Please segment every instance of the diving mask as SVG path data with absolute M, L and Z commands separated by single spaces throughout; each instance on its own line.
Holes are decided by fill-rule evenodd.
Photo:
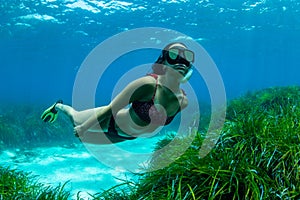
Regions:
M 187 67 L 190 67 L 191 63 L 195 62 L 194 61 L 194 52 L 190 50 L 186 49 L 176 48 L 171 48 L 168 50 L 164 50 L 164 57 L 167 61 L 169 64 L 174 65 L 179 64 L 183 64 Z

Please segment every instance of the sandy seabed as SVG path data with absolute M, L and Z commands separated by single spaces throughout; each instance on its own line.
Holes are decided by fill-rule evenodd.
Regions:
M 85 145 L 81 143 L 67 146 L 62 146 L 42 147 L 27 149 L 16 148 L 2 151 L 0 155 L 0 162 L 1 166 L 10 166 L 11 168 L 33 173 L 31 175 L 37 175 L 37 180 L 46 185 L 57 186 L 66 182 L 65 189 L 70 191 L 75 197 L 77 192 L 81 191 L 81 197 L 88 196 L 87 193 L 94 194 L 110 188 L 115 185 L 122 183 L 122 180 L 133 180 L 137 178 L 132 172 L 137 173 L 142 171 L 142 167 L 147 165 L 147 162 L 159 137 L 152 138 L 141 138 L 131 141 L 127 141 L 119 144 L 113 148 L 109 145 Z M 100 152 L 102 156 L 94 156 Z

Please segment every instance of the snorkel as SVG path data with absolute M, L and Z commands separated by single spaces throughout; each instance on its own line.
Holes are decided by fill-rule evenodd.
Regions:
M 193 73 L 193 69 L 191 67 L 181 80 L 180 82 L 182 83 L 186 83 L 191 77 Z

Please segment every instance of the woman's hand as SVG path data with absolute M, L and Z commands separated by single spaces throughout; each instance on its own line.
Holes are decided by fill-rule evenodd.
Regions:
M 75 127 L 74 130 L 74 134 L 75 136 L 80 138 L 84 136 L 83 135 L 86 131 L 82 125 L 79 125 Z

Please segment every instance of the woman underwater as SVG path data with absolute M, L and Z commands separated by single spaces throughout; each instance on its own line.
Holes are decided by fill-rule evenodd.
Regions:
M 186 82 L 190 77 L 192 73 L 192 64 L 194 61 L 194 53 L 190 50 L 182 43 L 170 43 L 165 47 L 156 62 L 152 65 L 153 73 L 133 81 L 126 86 L 108 105 L 81 111 L 77 111 L 70 106 L 66 105 L 61 101 L 57 101 L 54 105 L 45 110 L 41 117 L 46 122 L 55 122 L 59 110 L 69 116 L 74 126 L 74 134 L 81 139 L 82 142 L 101 144 L 108 143 L 115 143 L 124 141 L 134 139 L 141 135 L 152 133 L 161 126 L 165 126 L 172 122 L 173 118 L 188 105 L 188 101 L 184 91 L 180 88 L 180 84 Z

